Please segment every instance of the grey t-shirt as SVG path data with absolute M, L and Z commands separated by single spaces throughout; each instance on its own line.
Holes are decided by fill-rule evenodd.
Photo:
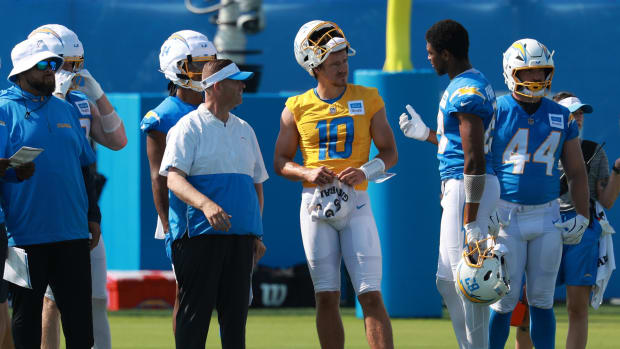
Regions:
M 595 155 L 594 155 L 590 163 L 590 170 L 588 174 L 588 182 L 590 197 L 595 200 L 598 200 L 598 195 L 596 185 L 598 181 L 609 177 L 609 168 L 608 159 L 604 149 L 602 149 Z M 563 211 L 574 210 L 574 206 L 571 198 L 570 191 L 569 191 L 560 197 L 560 210 Z M 559 164 L 559 168 L 562 174 L 564 174 L 561 162 Z M 583 160 L 587 162 L 588 158 Z

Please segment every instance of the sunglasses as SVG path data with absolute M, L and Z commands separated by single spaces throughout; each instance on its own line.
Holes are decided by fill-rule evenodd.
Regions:
M 56 72 L 58 70 L 59 66 L 59 64 L 55 61 L 52 60 L 48 61 L 45 60 L 41 61 L 36 64 L 36 68 L 41 71 L 44 71 L 48 69 L 48 66 L 52 71 Z

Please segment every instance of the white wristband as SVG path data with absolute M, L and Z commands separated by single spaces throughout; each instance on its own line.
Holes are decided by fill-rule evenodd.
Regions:
M 367 180 L 371 181 L 376 179 L 383 175 L 385 171 L 385 164 L 382 159 L 378 158 L 374 158 L 360 167 L 360 168 L 365 174 Z
M 103 115 L 101 119 L 102 126 L 105 133 L 112 133 L 117 130 L 120 126 L 122 122 L 114 109 L 112 112 L 106 115 Z

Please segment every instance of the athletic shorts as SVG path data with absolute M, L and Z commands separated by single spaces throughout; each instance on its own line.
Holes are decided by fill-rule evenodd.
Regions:
M 562 260 L 556 283 L 558 285 L 579 286 L 590 286 L 596 283 L 599 253 L 599 241 L 602 230 L 599 222 L 593 218 L 591 226 L 586 229 L 580 243 L 575 245 L 563 245 Z M 572 219 L 576 215 L 575 211 L 562 212 L 562 220 Z
M 305 188 L 302 193 L 302 199 L 300 211 L 300 221 L 302 237 L 305 253 L 314 287 L 315 293 L 327 291 L 340 291 L 340 264 L 342 258 L 352 281 L 353 287 L 357 295 L 372 291 L 380 291 L 380 287 L 382 275 L 382 259 L 380 243 L 377 228 L 371 208 L 369 197 L 367 191 L 356 191 L 356 202 L 348 225 L 339 232 L 323 220 L 312 221 L 308 208 L 313 196 L 314 188 Z

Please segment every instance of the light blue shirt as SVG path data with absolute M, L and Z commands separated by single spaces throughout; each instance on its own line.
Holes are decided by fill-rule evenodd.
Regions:
M 231 229 L 226 232 L 215 230 L 209 223 L 201 210 L 188 205 L 184 216 L 187 217 L 187 229 L 189 237 L 208 234 L 264 235 L 257 193 L 254 184 L 264 182 L 268 177 L 258 143 L 254 131 L 248 123 L 232 114 L 225 124 L 210 113 L 203 104 L 197 110 L 183 117 L 168 133 L 167 146 L 161 163 L 160 174 L 167 176 L 169 167 L 174 167 L 184 172 L 189 183 L 217 204 L 230 215 Z M 170 221 L 171 231 L 174 239 L 180 238 L 185 231 L 176 222 L 171 214 Z
M 485 132 L 485 149 L 486 173 L 493 174 L 493 168 L 491 164 L 491 156 L 488 145 L 491 141 L 489 137 L 492 131 L 494 120 L 496 104 L 495 94 L 493 89 L 482 73 L 472 68 L 453 78 L 444 92 L 441 100 L 437 119 L 438 125 L 437 132 L 439 169 L 441 180 L 445 180 L 453 178 L 463 178 L 464 164 L 464 156 L 459 128 L 459 120 L 455 114 L 460 113 L 472 114 L 480 117 L 483 123 Z
M 168 96 L 155 108 L 147 113 L 142 120 L 140 125 L 142 133 L 147 133 L 151 131 L 157 131 L 167 135 L 171 128 L 185 115 L 195 110 L 198 106 L 187 103 L 175 96 Z M 187 205 L 183 201 L 178 198 L 169 189 L 168 193 L 169 199 L 169 223 L 172 229 L 173 224 L 175 230 L 185 231 L 187 226 L 186 219 Z M 171 248 L 169 245 L 172 240 L 166 240 L 167 248 Z
M 22 182 L 14 183 L 2 182 L 2 206 L 5 211 L 9 246 L 38 244 L 89 238 L 87 219 L 88 202 L 81 168 L 95 162 L 95 156 L 85 137 L 78 121 L 79 117 L 77 110 L 69 103 L 55 97 L 38 97 L 14 86 L 0 92 L 0 129 L 9 137 L 0 137 L 0 148 L 4 154 L 13 154 L 23 146 L 45 149 L 35 160 L 35 172 L 31 178 Z
M 493 162 L 496 174 L 500 183 L 501 193 L 501 199 L 518 204 L 531 205 L 543 204 L 558 198 L 560 189 L 558 162 L 562 154 L 564 142 L 572 139 L 578 136 L 578 127 L 574 121 L 569 121 L 570 113 L 568 109 L 546 98 L 542 98 L 541 104 L 536 112 L 530 117 L 510 94 L 497 98 L 498 111 L 492 145 Z

